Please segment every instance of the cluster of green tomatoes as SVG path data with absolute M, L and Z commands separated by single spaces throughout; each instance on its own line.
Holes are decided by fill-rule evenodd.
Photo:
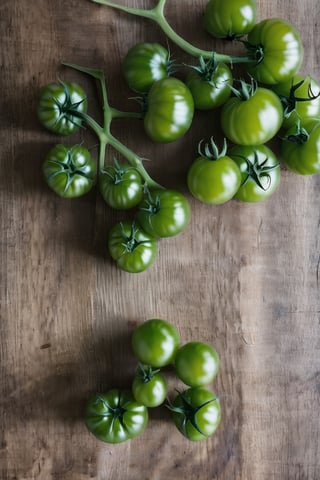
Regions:
M 144 431 L 148 422 L 148 408 L 160 407 L 166 401 L 168 393 L 168 383 L 162 369 L 169 366 L 173 367 L 177 377 L 189 387 L 178 391 L 173 401 L 164 404 L 171 412 L 174 424 L 183 435 L 190 440 L 197 441 L 205 440 L 216 432 L 221 420 L 221 409 L 218 397 L 211 391 L 207 387 L 217 375 L 219 367 L 219 356 L 215 349 L 210 345 L 204 342 L 196 341 L 188 342 L 181 346 L 178 332 L 175 326 L 163 319 L 150 319 L 140 324 L 133 332 L 131 339 L 132 349 L 135 357 L 139 363 L 130 389 L 120 389 L 116 388 L 95 395 L 87 401 L 85 413 L 85 423 L 90 432 L 100 440 L 107 443 L 120 443 L 135 437 Z
M 197 65 L 180 67 L 189 71 L 178 76 L 179 68 L 171 59 L 168 49 L 157 43 L 139 43 L 131 47 L 123 60 L 122 71 L 127 84 L 140 97 L 141 112 L 122 112 L 109 105 L 104 75 L 101 71 L 70 64 L 66 65 L 93 77 L 100 83 L 103 105 L 103 125 L 98 124 L 87 112 L 87 97 L 81 86 L 75 83 L 60 82 L 47 85 L 41 89 L 37 111 L 40 122 L 48 129 L 64 136 L 75 132 L 85 123 L 96 133 L 99 140 L 99 161 L 95 163 L 90 153 L 83 145 L 57 145 L 48 154 L 43 166 L 44 176 L 49 186 L 62 197 L 76 197 L 87 193 L 96 183 L 106 204 L 117 210 L 133 210 L 133 219 L 117 223 L 109 232 L 108 249 L 111 256 L 122 270 L 135 273 L 143 271 L 152 265 L 157 256 L 157 239 L 175 236 L 185 230 L 190 220 L 190 207 L 187 197 L 180 192 L 163 187 L 150 177 L 140 157 L 114 137 L 110 128 L 113 118 L 138 117 L 143 121 L 145 134 L 156 143 L 169 143 L 181 138 L 190 130 L 196 110 L 212 110 L 219 119 L 224 138 L 219 142 L 214 131 L 211 137 L 198 143 L 198 156 L 191 163 L 185 182 L 192 196 L 204 203 L 218 205 L 235 198 L 245 202 L 259 202 L 270 197 L 280 184 L 281 163 L 296 174 L 308 175 L 320 173 L 320 85 L 314 78 L 299 73 L 303 58 L 303 47 L 299 33 L 294 26 L 279 18 L 269 18 L 256 23 L 256 2 L 252 0 L 209 0 L 204 9 L 204 27 L 209 34 L 216 38 L 237 39 L 245 49 L 245 56 L 239 57 L 203 50 L 188 43 L 171 28 L 164 15 L 165 0 L 159 0 L 156 6 L 149 10 L 125 7 L 106 0 L 91 0 L 128 13 L 148 18 L 156 22 L 171 41 L 197 60 Z M 105 153 L 108 144 L 123 157 L 106 162 Z M 245 78 L 235 79 L 233 75 L 234 64 L 245 64 Z M 277 136 L 280 140 L 280 152 L 275 153 L 268 143 Z

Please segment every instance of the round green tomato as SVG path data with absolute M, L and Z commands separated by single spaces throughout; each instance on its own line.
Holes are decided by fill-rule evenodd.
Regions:
M 145 232 L 133 222 L 126 221 L 124 222 L 119 222 L 110 230 L 108 240 L 108 247 L 111 257 L 115 260 L 118 267 L 126 272 L 137 273 L 144 271 L 152 265 L 156 257 L 157 251 L 157 245 L 156 240 Z
M 169 77 L 157 81 L 153 84 L 148 94 L 147 101 L 147 110 L 144 117 L 144 127 L 147 134 L 151 140 L 161 143 L 166 143 L 174 141 L 182 137 L 189 129 L 192 123 L 194 111 L 194 104 L 192 95 L 186 85 L 179 79 L 173 77 Z
M 222 204 L 233 198 L 240 186 L 241 182 L 241 176 L 240 171 L 236 163 L 229 156 L 223 156 L 216 159 L 211 159 L 200 155 L 191 165 L 188 171 L 187 182 L 190 193 L 196 198 L 202 202 L 209 204 Z
M 143 432 L 147 425 L 148 419 L 148 412 L 146 406 L 136 401 L 131 392 L 126 390 L 112 389 L 106 393 L 98 394 L 91 398 L 87 403 L 85 411 L 85 423 L 88 429 L 95 437 L 104 442 L 114 444 L 123 442 L 131 439 Z
M 201 441 L 206 439 L 215 433 L 221 421 L 221 408 L 219 400 L 212 392 L 202 387 L 192 387 L 184 391 L 179 392 L 171 405 L 167 406 L 172 412 L 173 421 L 180 432 L 187 438 L 192 441 Z
M 209 344 L 202 342 L 195 341 L 187 343 L 178 349 L 175 359 L 175 369 L 178 376 L 185 384 L 194 387 L 208 385 L 215 377 L 219 369 L 219 356 L 215 349 Z
M 80 145 L 71 146 L 58 144 L 49 151 L 43 164 L 42 168 L 45 179 L 50 188 L 58 195 L 65 198 L 72 198 L 79 197 L 85 194 L 91 189 L 95 182 L 96 176 L 96 165 L 91 156 L 89 151 L 84 147 Z
M 205 29 L 211 35 L 218 38 L 227 38 L 232 39 L 236 37 L 240 37 L 250 32 L 254 26 L 256 21 L 256 0 L 209 0 L 206 6 L 204 16 Z
M 233 81 L 233 77 L 230 69 L 227 65 L 220 63 L 211 70 L 204 65 L 204 68 L 199 67 L 199 71 L 195 70 L 188 75 L 186 82 L 186 84 L 192 94 L 195 108 L 199 110 L 210 110 L 219 107 L 225 103 L 231 94 L 231 88 Z
M 143 364 L 159 368 L 173 363 L 179 343 L 179 335 L 177 329 L 172 325 L 166 321 L 161 319 L 150 319 L 139 325 L 133 332 L 131 341 L 133 352 L 137 359 Z
M 294 76 L 301 66 L 303 58 L 303 48 L 300 35 L 294 26 L 283 20 L 276 18 L 269 18 L 262 21 L 254 26 L 248 35 L 247 40 L 247 45 L 249 56 L 253 59 L 253 63 L 247 66 L 248 72 L 259 82 L 270 85 L 286 81 Z
M 300 127 L 293 126 L 289 129 L 281 143 L 281 158 L 289 169 L 294 172 L 301 175 L 310 175 L 320 173 L 320 119 L 318 118 L 304 122 Z
M 276 85 L 272 88 L 280 98 L 284 108 L 284 114 L 283 127 L 289 128 L 295 125 L 299 122 L 303 122 L 313 118 L 320 117 L 320 85 L 315 79 L 310 76 L 296 75 L 285 82 Z
M 37 115 L 41 125 L 53 133 L 64 136 L 74 133 L 80 128 L 82 122 L 76 113 L 85 113 L 87 110 L 87 103 L 86 94 L 82 87 L 76 83 L 61 82 L 59 83 L 51 83 L 41 88 L 37 106 Z
M 143 192 L 142 180 L 138 171 L 129 165 L 121 165 L 116 161 L 114 166 L 108 166 L 103 169 L 99 176 L 99 187 L 103 198 L 109 206 L 115 209 L 123 210 L 133 208 L 142 200 Z
M 159 238 L 175 236 L 183 231 L 188 225 L 190 218 L 190 209 L 188 200 L 184 195 L 176 191 L 167 189 L 157 189 L 147 193 L 139 205 L 139 209 L 137 215 L 137 219 L 144 231 L 153 236 Z
M 265 145 L 258 146 L 234 146 L 228 153 L 233 160 L 237 163 L 241 171 L 242 181 L 241 186 L 234 197 L 245 202 L 253 203 L 262 201 L 270 197 L 278 187 L 280 183 L 280 177 L 281 173 L 279 163 L 274 153 Z
M 123 71 L 126 82 L 131 89 L 141 93 L 145 93 L 149 91 L 153 83 L 168 76 L 169 66 L 170 66 L 169 53 L 164 47 L 157 43 L 148 43 L 140 43 L 130 48 L 123 62 Z
M 229 99 L 222 108 L 221 117 L 221 125 L 225 136 L 235 144 L 246 145 L 259 145 L 265 143 L 274 137 L 281 127 L 283 119 L 283 108 L 279 97 L 272 91 L 266 88 L 258 87 L 252 95 L 248 99 L 239 98 L 236 96 Z
M 139 403 L 141 403 L 147 407 L 156 407 L 161 405 L 164 401 L 166 399 L 168 388 L 167 382 L 164 376 L 160 373 L 159 369 L 154 369 L 153 367 L 140 365 L 136 372 L 132 385 L 132 391 L 135 398 Z

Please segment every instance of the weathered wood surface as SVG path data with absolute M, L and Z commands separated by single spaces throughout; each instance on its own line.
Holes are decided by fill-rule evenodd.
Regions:
M 192 219 L 186 233 L 160 243 L 158 260 L 150 270 L 136 276 L 118 271 L 108 257 L 105 246 L 108 228 L 124 216 L 109 210 L 95 191 L 76 201 L 63 201 L 49 192 L 42 179 L 40 166 L 47 151 L 60 139 L 40 129 L 34 113 L 39 87 L 58 78 L 78 80 L 88 91 L 91 112 L 100 115 L 95 88 L 89 78 L 61 67 L 61 60 L 103 69 L 107 77 L 110 102 L 120 109 L 132 109 L 131 95 L 121 75 L 121 60 L 130 46 L 139 41 L 166 41 L 159 29 L 148 21 L 128 16 L 85 0 L 9 0 L 2 0 L 0 7 L 1 61 L 1 109 L 0 118 L 1 154 L 0 214 L 1 222 L 1 321 L 0 326 L 1 410 L 0 473 L 1 480 L 171 479 L 268 480 L 316 480 L 320 479 L 319 422 L 319 324 L 320 310 L 319 291 L 320 177 L 300 178 L 283 170 L 281 188 L 263 205 L 247 205 L 233 201 L 218 207 L 205 206 L 191 199 Z M 170 415 L 164 408 L 151 411 L 148 429 L 136 440 L 116 446 L 100 444 L 85 429 L 81 417 L 85 401 L 93 392 L 115 386 L 129 385 L 134 363 L 128 342 L 134 325 L 151 317 L 165 318 L 177 325 L 183 342 L 193 339 L 211 342 L 221 354 L 221 371 L 212 386 L 221 398 L 224 418 L 215 437 L 196 445 L 185 440 L 170 422 Z M 149 159 L 148 168 L 153 177 L 186 193 L 185 176 L 200 137 L 208 138 L 214 128 L 214 114 L 198 114 L 193 127 L 183 140 L 164 146 L 155 145 L 144 136 L 141 123 L 136 120 L 117 120 L 112 128 L 115 134 L 136 152 Z M 277 15 L 294 23 L 301 33 L 305 49 L 302 71 L 320 78 L 320 3 L 316 0 L 258 1 L 258 19 Z M 232 48 L 213 41 L 201 29 L 204 0 L 167 1 L 166 13 L 171 24 L 190 41 L 205 48 Z M 94 148 L 97 139 L 87 130 L 71 138 Z M 156 2 L 142 0 L 122 3 L 146 8 Z M 170 46 L 176 58 L 191 61 L 175 47 Z M 170 392 L 174 392 L 175 380 L 170 376 Z

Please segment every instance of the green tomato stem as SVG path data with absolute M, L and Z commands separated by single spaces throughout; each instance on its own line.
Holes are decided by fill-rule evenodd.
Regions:
M 152 179 L 146 170 L 143 165 L 142 159 L 115 137 L 112 134 L 110 130 L 112 120 L 116 118 L 123 118 L 127 117 L 132 118 L 142 118 L 142 114 L 133 112 L 123 112 L 114 108 L 109 105 L 104 74 L 101 71 L 73 64 L 63 63 L 63 65 L 67 66 L 79 71 L 87 74 L 93 77 L 99 81 L 101 89 L 103 104 L 103 117 L 104 123 L 103 127 L 99 124 L 89 115 L 83 112 L 75 112 L 74 114 L 85 122 L 94 132 L 97 136 L 100 142 L 99 159 L 99 171 L 104 170 L 105 154 L 106 148 L 108 144 L 110 145 L 127 159 L 132 166 L 138 171 L 148 187 L 153 188 L 164 188 Z
M 202 57 L 208 59 L 212 58 L 214 53 L 217 62 L 230 63 L 246 63 L 253 62 L 253 59 L 248 57 L 234 57 L 229 55 L 217 53 L 216 52 L 204 50 L 193 45 L 178 34 L 175 31 L 170 25 L 164 15 L 164 7 L 167 0 L 159 0 L 156 6 L 151 9 L 132 8 L 123 6 L 107 0 L 91 0 L 91 1 L 120 10 L 133 15 L 150 19 L 156 23 L 170 40 L 178 46 L 184 51 L 194 57 Z

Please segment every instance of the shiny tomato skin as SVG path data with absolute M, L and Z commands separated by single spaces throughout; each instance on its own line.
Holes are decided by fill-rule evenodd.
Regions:
M 175 369 L 178 376 L 185 384 L 193 387 L 204 386 L 210 383 L 217 375 L 219 368 L 219 356 L 216 350 L 210 345 L 204 342 L 197 341 L 193 341 L 185 344 L 178 349 L 175 359 Z
M 143 200 L 139 205 L 137 216 L 137 220 L 146 233 L 157 238 L 162 238 L 175 236 L 184 231 L 188 224 L 190 219 L 190 207 L 187 198 L 180 192 L 170 189 L 159 189 L 152 190 L 145 195 Z
M 240 37 L 249 33 L 255 25 L 256 19 L 256 0 L 209 0 L 206 5 L 204 16 L 204 22 L 206 31 L 213 36 L 217 38 L 231 38 Z
M 86 148 L 81 145 L 77 145 L 71 146 L 62 144 L 58 144 L 49 151 L 42 166 L 42 170 L 46 181 L 49 187 L 59 196 L 65 198 L 72 198 L 79 197 L 89 192 L 95 183 L 97 170 L 96 164 L 92 158 L 90 153 Z
M 259 82 L 263 84 L 273 85 L 288 80 L 297 73 L 302 63 L 303 57 L 303 47 L 300 35 L 294 26 L 284 20 L 277 18 L 269 18 L 263 20 L 254 26 L 248 35 L 247 39 L 249 52 L 256 52 L 252 55 L 257 60 L 247 66 L 248 72 Z
M 162 143 L 168 143 L 177 140 L 186 134 L 192 123 L 194 112 L 194 103 L 191 93 L 185 84 L 179 79 L 173 77 L 169 77 L 157 81 L 153 84 L 148 94 L 147 101 L 147 110 L 144 117 L 144 125 L 145 131 L 149 138 L 155 142 Z
M 193 387 L 178 393 L 170 408 L 174 422 L 179 431 L 188 439 L 195 442 L 205 440 L 216 432 L 221 420 L 221 408 L 219 400 L 214 393 L 202 387 Z
M 130 209 L 138 205 L 138 203 L 142 200 L 143 192 L 142 180 L 140 174 L 134 168 L 129 165 L 123 166 L 118 165 L 117 167 L 109 166 L 105 167 L 99 176 L 99 187 L 102 197 L 109 206 L 115 209 L 122 210 Z
M 156 240 L 145 232 L 134 222 L 124 221 L 125 222 L 120 222 L 113 226 L 109 232 L 108 239 L 108 249 L 111 256 L 116 262 L 117 265 L 120 269 L 130 273 L 139 273 L 144 271 L 150 267 L 154 262 L 157 254 L 157 245 Z
M 150 319 L 139 325 L 133 332 L 131 340 L 132 348 L 135 357 L 143 364 L 155 367 L 160 368 L 173 363 L 179 343 L 179 335 L 177 329 L 171 324 L 165 320 L 161 319 Z
M 136 92 L 147 93 L 155 82 L 168 76 L 169 54 L 167 50 L 161 45 L 157 43 L 153 43 L 143 42 L 144 43 L 139 43 L 130 48 L 123 62 L 123 71 L 125 79 L 129 87 Z
M 247 99 L 242 99 L 235 96 L 229 99 L 222 108 L 221 117 L 221 125 L 225 136 L 235 144 L 244 145 L 258 145 L 266 143 L 274 137 L 281 127 L 283 120 L 283 108 L 279 97 L 272 91 L 266 88 L 258 87 L 253 95 Z
M 89 431 L 97 438 L 101 441 L 112 444 L 120 443 L 134 438 L 143 432 L 147 426 L 148 418 L 148 411 L 146 406 L 136 401 L 133 396 L 132 392 L 127 390 L 113 389 L 105 393 L 97 394 L 88 400 L 85 411 L 85 423 Z
M 267 199 L 276 191 L 280 184 L 281 174 L 280 166 L 277 158 L 271 149 L 265 145 L 255 146 L 240 146 L 238 145 L 231 148 L 228 152 L 230 156 L 238 165 L 241 172 L 242 180 L 241 186 L 235 195 L 235 198 L 248 203 L 256 203 Z M 271 168 L 267 172 L 262 169 L 258 175 L 258 178 L 261 184 L 265 188 L 261 188 L 252 177 L 248 176 L 248 163 L 251 168 L 255 161 L 256 160 L 261 169 L 263 164 L 267 168 Z
M 141 375 L 138 370 L 135 376 L 132 385 L 132 390 L 135 400 L 149 408 L 153 408 L 161 405 L 165 400 L 167 395 L 168 387 L 167 382 L 165 378 L 159 370 L 153 371 L 153 369 L 149 367 L 141 367 L 145 369 L 146 375 Z M 150 374 L 148 374 L 148 370 L 153 372 Z
M 200 155 L 191 165 L 188 171 L 187 180 L 188 189 L 192 195 L 203 203 L 212 204 L 221 204 L 226 202 L 233 198 L 240 186 L 241 182 L 241 176 L 240 171 L 236 163 L 229 156 L 224 156 L 214 160 Z
M 230 68 L 226 65 L 220 62 L 209 79 L 204 77 L 196 71 L 191 72 L 186 79 L 186 84 L 192 94 L 195 108 L 199 110 L 210 110 L 219 107 L 225 103 L 231 94 L 231 88 L 233 81 L 233 77 Z
M 58 83 L 53 83 L 43 86 L 40 91 L 37 107 L 37 116 L 41 125 L 51 132 L 62 136 L 66 136 L 74 133 L 78 131 L 82 123 L 81 119 L 76 114 L 77 112 L 86 113 L 87 109 L 87 102 L 86 93 L 80 85 L 74 82 L 62 82 Z
M 304 141 L 298 142 L 290 141 L 286 139 L 286 136 L 295 134 L 296 130 L 296 126 L 291 127 L 286 133 L 285 137 L 281 143 L 281 159 L 287 167 L 287 168 L 295 173 L 302 175 L 311 175 L 320 173 L 320 119 L 316 118 L 302 123 L 301 126 L 305 131 L 307 135 Z

